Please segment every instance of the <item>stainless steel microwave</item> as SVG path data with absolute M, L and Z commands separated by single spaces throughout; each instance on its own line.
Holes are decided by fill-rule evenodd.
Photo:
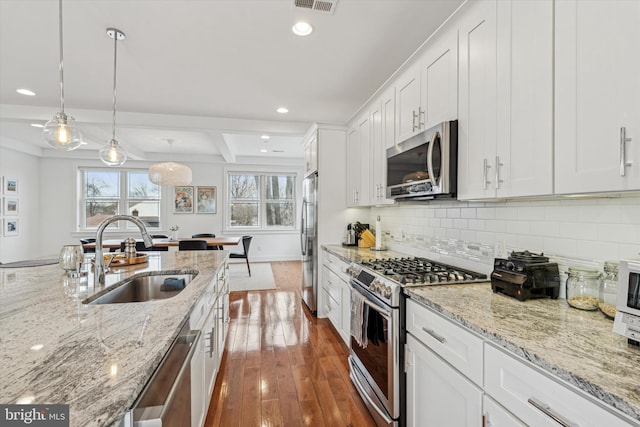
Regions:
M 613 330 L 621 335 L 626 336 L 634 345 L 640 345 L 640 260 L 620 261 L 618 276 L 617 296 L 616 307 L 617 311 L 615 317 Z
M 387 180 L 386 195 L 388 199 L 394 199 L 398 201 L 425 200 L 444 197 L 449 198 L 455 198 L 457 190 L 457 163 L 458 121 L 446 121 L 392 147 L 387 150 Z

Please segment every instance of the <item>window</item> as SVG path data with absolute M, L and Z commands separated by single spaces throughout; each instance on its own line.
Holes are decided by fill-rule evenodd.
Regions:
M 229 228 L 280 229 L 293 229 L 295 225 L 295 188 L 296 174 L 261 174 L 229 172 L 228 177 L 228 204 L 227 219 Z
M 149 181 L 147 170 L 80 169 L 79 174 L 81 193 L 79 211 L 80 229 L 94 229 L 107 217 L 117 214 L 126 214 L 139 217 L 149 228 L 159 228 L 161 223 L 161 194 L 159 186 Z M 134 224 L 124 221 L 120 221 L 110 225 L 109 229 L 125 230 L 135 228 Z

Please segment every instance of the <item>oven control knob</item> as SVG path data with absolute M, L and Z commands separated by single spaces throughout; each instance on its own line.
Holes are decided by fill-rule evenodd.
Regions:
M 391 297 L 392 291 L 390 286 L 386 285 L 383 288 L 382 295 L 387 299 Z

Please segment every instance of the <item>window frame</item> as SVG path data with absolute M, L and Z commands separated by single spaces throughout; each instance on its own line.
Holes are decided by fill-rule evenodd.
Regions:
M 224 169 L 224 192 L 225 208 L 223 211 L 223 228 L 225 232 L 233 233 L 250 232 L 274 232 L 278 233 L 295 232 L 298 226 L 297 216 L 298 208 L 297 203 L 301 189 L 300 188 L 299 178 L 300 174 L 298 170 L 289 170 L 284 169 L 271 170 Z M 231 175 L 243 175 L 258 176 L 258 226 L 235 226 L 231 225 L 231 202 L 230 191 Z M 292 217 L 293 221 L 291 226 L 269 226 L 266 224 L 267 212 L 267 203 L 279 200 L 285 201 L 289 199 L 267 199 L 266 194 L 266 185 L 265 178 L 270 176 L 288 176 L 293 178 L 293 196 L 291 200 L 293 210 Z M 235 200 L 252 202 L 256 199 L 233 199 Z
M 134 202 L 153 201 L 157 201 L 158 205 L 158 226 L 147 225 L 146 228 L 150 231 L 157 231 L 161 230 L 166 216 L 164 211 L 163 202 L 163 191 L 161 187 L 159 188 L 158 197 L 149 199 L 133 198 L 128 198 L 129 188 L 129 173 L 146 173 L 149 171 L 145 168 L 122 168 L 116 169 L 104 167 L 79 166 L 77 170 L 78 196 L 77 199 L 77 232 L 95 232 L 98 227 L 86 227 L 86 205 L 87 201 L 95 198 L 90 198 L 86 197 L 86 172 L 107 172 L 119 174 L 119 181 L 118 186 L 119 196 L 113 197 L 107 196 L 94 199 L 100 201 L 114 201 L 118 203 L 118 215 L 130 215 L 129 210 L 129 203 Z M 105 231 L 110 232 L 130 232 L 134 229 L 138 230 L 133 224 L 127 221 L 118 221 L 109 225 Z

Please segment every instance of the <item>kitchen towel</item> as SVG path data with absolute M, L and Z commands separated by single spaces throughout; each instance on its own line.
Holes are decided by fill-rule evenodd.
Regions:
M 365 298 L 361 293 L 354 289 L 351 289 L 351 318 L 350 327 L 352 336 L 356 341 L 357 344 L 363 348 L 366 348 L 367 340 L 366 332 L 367 328 L 367 323 L 366 319 L 368 318 L 369 307 L 365 303 Z

